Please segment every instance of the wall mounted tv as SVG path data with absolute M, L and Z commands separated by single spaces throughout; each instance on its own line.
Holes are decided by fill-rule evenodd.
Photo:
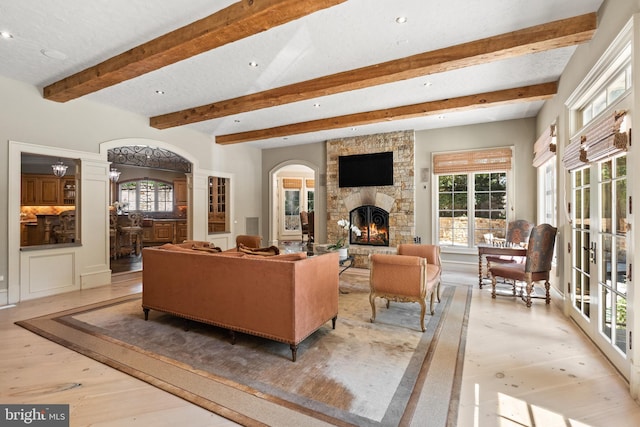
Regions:
M 338 157 L 338 175 L 339 187 L 357 187 L 393 185 L 393 152 L 370 153 L 369 154 L 342 156 Z

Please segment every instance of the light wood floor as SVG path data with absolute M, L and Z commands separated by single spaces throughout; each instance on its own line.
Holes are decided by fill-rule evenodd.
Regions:
M 543 301 L 535 300 L 532 308 L 528 310 L 522 302 L 506 297 L 493 300 L 488 289 L 479 290 L 474 274 L 445 273 L 444 280 L 474 286 L 467 339 L 458 421 L 458 427 L 521 426 L 612 427 L 640 426 L 640 406 L 630 398 L 626 382 L 572 322 L 563 317 L 557 305 L 545 306 Z M 140 280 L 135 278 L 107 286 L 24 302 L 15 307 L 0 310 L 0 330 L 3 344 L 0 348 L 0 403 L 62 403 L 71 405 L 71 426 L 117 426 L 170 426 L 179 425 L 202 426 L 226 426 L 235 424 L 140 381 L 62 347 L 14 325 L 15 321 L 141 291 Z

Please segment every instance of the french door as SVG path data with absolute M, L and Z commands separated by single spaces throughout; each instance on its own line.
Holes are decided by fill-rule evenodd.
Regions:
M 296 178 L 282 180 L 288 181 L 288 185 L 282 185 L 280 193 L 279 224 L 279 239 L 282 240 L 294 239 L 292 240 L 302 239 L 302 235 L 300 219 L 300 211 L 313 211 L 314 207 L 314 189 L 307 186 L 305 180 Z
M 627 355 L 627 237 L 628 230 L 627 217 L 627 158 L 625 154 L 592 164 L 585 168 L 571 172 L 572 214 L 571 289 L 571 316 L 625 376 L 629 377 L 630 365 Z

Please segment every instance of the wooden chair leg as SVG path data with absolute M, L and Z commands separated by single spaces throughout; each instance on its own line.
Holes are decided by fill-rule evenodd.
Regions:
M 526 305 L 527 307 L 531 307 L 532 302 L 531 299 L 531 295 L 533 288 L 533 283 L 529 281 L 527 281 L 526 286 L 526 300 L 525 298 Z
M 491 274 L 491 278 L 492 294 L 491 295 L 494 300 L 496 297 L 496 277 L 492 275 Z
M 421 307 L 420 320 L 420 324 L 422 332 L 424 332 L 426 329 L 424 323 L 424 319 L 426 311 L 426 304 L 425 300 L 420 299 L 419 303 Z M 431 298 L 433 299 L 433 295 Z
M 372 315 L 370 319 L 371 323 L 373 323 L 375 322 L 376 314 L 375 299 L 375 295 L 371 294 L 370 294 L 369 298 L 371 306 L 372 311 Z
M 545 300 L 546 304 L 550 304 L 550 284 L 548 280 L 546 280 L 545 283 Z

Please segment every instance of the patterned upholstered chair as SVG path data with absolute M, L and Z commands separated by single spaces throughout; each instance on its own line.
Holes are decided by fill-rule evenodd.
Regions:
M 302 241 L 304 241 L 304 237 L 306 233 L 309 240 L 309 216 L 308 212 L 302 210 L 299 214 L 302 237 Z
M 546 305 L 550 303 L 550 288 L 549 277 L 552 266 L 557 229 L 549 224 L 541 224 L 532 229 L 528 242 L 527 255 L 524 263 L 497 264 L 489 268 L 492 285 L 492 298 L 496 297 L 496 277 L 512 280 L 513 294 L 515 297 L 517 282 L 525 282 L 526 286 L 524 291 L 521 295 L 522 299 L 526 302 L 527 308 L 531 306 L 532 294 L 535 282 L 544 280 Z
M 440 303 L 440 284 L 441 272 L 440 247 L 435 245 L 409 244 L 400 244 L 398 248 L 398 254 L 369 254 L 370 270 L 370 294 L 369 298 L 372 310 L 371 322 L 375 322 L 376 314 L 375 298 L 385 298 L 387 309 L 391 300 L 399 302 L 417 302 L 421 305 L 420 322 L 421 331 L 425 331 L 424 319 L 426 311 L 426 299 L 430 296 L 430 314 L 434 314 L 434 298 Z
M 526 220 L 519 219 L 511 222 L 508 224 L 505 242 L 508 245 L 517 245 L 528 242 L 529 237 L 535 224 Z M 503 255 L 495 256 L 490 255 L 486 257 L 487 264 L 489 267 L 493 263 L 498 263 L 502 264 L 509 263 L 523 263 L 525 258 L 517 256 L 507 256 Z

